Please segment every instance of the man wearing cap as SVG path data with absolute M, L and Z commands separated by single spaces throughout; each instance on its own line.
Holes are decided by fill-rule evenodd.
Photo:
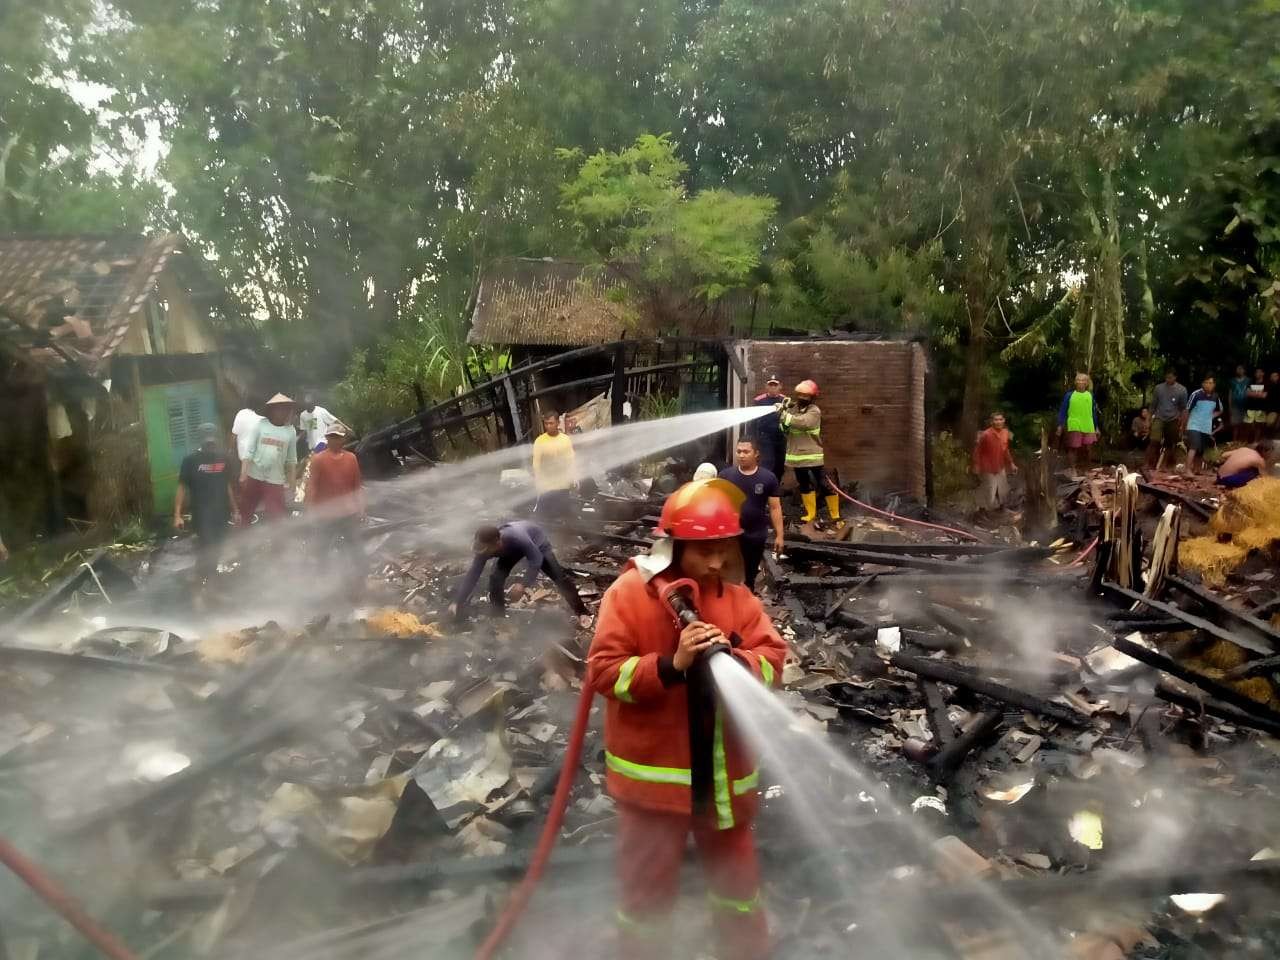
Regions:
M 305 436 L 307 453 L 314 453 L 320 443 L 327 442 L 327 432 L 330 427 L 339 422 L 337 418 L 325 408 L 317 404 L 313 396 L 308 394 L 304 396 L 303 405 L 299 415 L 299 425 Z
M 450 615 L 460 616 L 477 584 L 485 566 L 492 559 L 497 559 L 489 581 L 489 600 L 495 612 L 500 613 L 505 609 L 505 583 L 513 568 L 522 560 L 527 561 L 523 583 L 517 583 L 512 589 L 512 599 L 518 599 L 536 582 L 539 571 L 546 574 L 584 626 L 589 625 L 589 611 L 555 556 L 546 533 L 535 523 L 521 520 L 505 523 L 500 526 L 482 526 L 476 531 L 473 544 L 473 561 L 449 608 Z
M 765 392 L 754 398 L 753 405 L 774 408 L 770 413 L 752 422 L 748 429 L 748 434 L 756 440 L 760 453 L 760 465 L 774 475 L 780 483 L 785 469 L 787 443 L 776 407 L 785 401 L 780 378 L 776 375 L 770 375 L 767 380 Z
M 359 523 L 366 513 L 360 468 L 356 456 L 345 448 L 349 433 L 342 423 L 335 421 L 326 428 L 323 438 L 324 449 L 311 457 L 305 499 L 308 518 L 315 518 L 322 541 L 331 547 L 343 547 L 354 567 L 353 573 L 364 576 L 365 555 L 359 544 Z
M 207 580 L 216 570 L 220 546 L 227 535 L 229 521 L 239 520 L 235 494 L 235 481 L 237 474 L 234 461 L 217 448 L 218 431 L 214 424 L 206 423 L 199 426 L 200 447 L 182 460 L 174 506 L 173 525 L 178 531 L 186 528 L 185 509 L 190 507 L 192 527 L 196 535 L 196 574 L 201 581 Z
M 240 472 L 241 494 L 241 525 L 248 525 L 256 509 L 261 505 L 265 518 L 274 519 L 286 516 L 286 484 L 291 491 L 296 481 L 297 457 L 296 432 L 292 424 L 293 401 L 279 392 L 266 403 L 266 418 L 255 425 L 250 434 Z

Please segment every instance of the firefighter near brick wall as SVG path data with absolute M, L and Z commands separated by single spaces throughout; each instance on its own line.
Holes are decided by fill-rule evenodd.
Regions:
M 589 656 L 589 684 L 608 700 L 605 724 L 607 789 L 618 804 L 618 937 L 622 960 L 655 960 L 673 955 L 671 914 L 678 895 L 680 869 L 688 835 L 692 833 L 707 881 L 709 904 L 722 958 L 763 960 L 770 952 L 752 824 L 757 808 L 758 769 L 716 700 L 708 663 L 711 656 L 731 656 L 766 687 L 779 683 L 787 648 L 757 598 L 740 581 L 740 491 L 727 481 L 715 479 L 684 484 L 666 500 L 652 552 L 632 560 L 605 594 Z
M 819 492 L 829 490 L 824 467 L 824 453 L 821 435 L 821 411 L 816 402 L 819 392 L 817 384 L 812 380 L 806 379 L 795 386 L 793 396 L 780 405 L 780 423 L 787 440 L 786 465 L 794 471 L 804 510 L 802 524 L 817 521 L 817 500 Z M 825 497 L 827 509 L 832 525 L 837 529 L 843 528 L 844 523 L 840 516 L 840 497 L 829 492 Z

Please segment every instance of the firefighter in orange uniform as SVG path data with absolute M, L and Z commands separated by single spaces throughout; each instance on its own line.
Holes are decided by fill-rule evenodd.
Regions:
M 694 813 L 690 712 L 692 671 L 699 657 L 716 645 L 727 645 L 733 658 L 767 687 L 779 683 L 787 649 L 759 601 L 747 587 L 731 580 L 742 565 L 738 548 L 740 492 L 728 482 L 718 479 L 686 483 L 666 500 L 659 526 L 659 538 L 650 554 L 633 559 L 604 596 L 589 657 L 589 683 L 608 699 L 605 734 L 608 791 L 618 803 L 619 936 L 624 960 L 671 956 L 669 916 L 678 894 L 678 876 L 688 834 L 692 831 L 708 883 L 708 893 L 722 958 L 758 960 L 769 955 L 768 927 L 760 898 L 760 877 L 751 825 L 757 806 L 757 769 L 719 705 L 708 725 L 711 795 L 705 812 Z M 695 583 L 698 619 L 685 627 L 664 600 L 666 586 L 676 580 Z

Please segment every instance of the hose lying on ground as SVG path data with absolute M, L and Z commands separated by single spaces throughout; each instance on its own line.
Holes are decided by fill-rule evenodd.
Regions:
M 115 936 L 97 924 L 78 904 L 71 896 L 45 873 L 41 867 L 20 852 L 0 836 L 0 861 L 58 913 L 62 916 L 104 955 L 114 960 L 138 960 L 137 956 L 120 942 Z
M 557 786 L 543 829 L 526 874 L 499 916 L 497 923 L 475 954 L 475 960 L 490 960 L 509 934 L 524 911 L 542 875 L 557 840 L 567 807 L 570 793 L 578 769 L 595 691 L 584 678 L 573 726 L 568 739 Z
M 827 482 L 829 487 L 837 495 L 864 510 L 900 523 L 910 524 L 940 531 L 959 536 L 978 542 L 982 542 L 980 538 L 974 534 L 963 530 L 903 517 L 880 509 L 857 500 L 841 489 L 832 481 L 828 477 Z

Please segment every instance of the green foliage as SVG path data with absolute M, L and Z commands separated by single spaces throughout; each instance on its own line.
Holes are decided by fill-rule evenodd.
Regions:
M 486 351 L 477 351 L 466 343 L 465 330 L 457 315 L 431 311 L 424 317 L 401 321 L 394 330 L 379 340 L 376 350 L 356 350 L 342 378 L 335 387 L 335 404 L 355 430 L 364 432 L 412 414 L 418 408 L 415 384 L 429 403 L 441 401 L 468 388 L 466 369 L 469 363 L 474 370 L 495 369 L 502 359 Z
M 678 391 L 674 392 L 660 392 L 656 391 L 641 397 L 638 404 L 636 420 L 661 420 L 676 416 L 684 412 L 682 399 Z
M 974 486 L 972 470 L 972 450 L 951 432 L 942 431 L 933 439 L 932 460 L 934 494 L 936 501 L 945 504 L 952 504 L 964 497 Z
M 1164 357 L 1197 371 L 1266 357 L 1280 347 L 1280 18 L 1275 0 L 1059 0 L 1053 4 L 999 0 L 798 0 L 790 5 L 746 0 L 358 0 L 245 3 L 221 0 L 32 0 L 0 5 L 0 230 L 181 229 L 199 245 L 252 324 L 310 380 L 349 369 L 342 388 L 370 425 L 413 408 L 412 382 L 434 397 L 458 386 L 468 356 L 461 324 L 434 319 L 465 316 L 481 265 L 501 255 L 589 258 L 628 281 L 629 310 L 676 329 L 732 291 L 759 290 L 774 327 L 927 333 L 936 355 L 944 409 L 966 440 L 994 395 L 1039 410 L 1070 367 L 1088 366 L 1117 408 Z M 129 156 L 150 129 L 165 145 L 159 178 L 140 177 Z M 103 109 L 83 106 L 86 84 L 103 84 Z
M 585 160 L 562 190 L 562 204 L 578 225 L 585 242 L 610 269 L 625 277 L 635 289 L 641 309 L 649 309 L 664 293 L 686 299 L 685 308 L 695 310 L 733 290 L 746 286 L 761 260 L 766 230 L 776 208 L 774 199 L 710 188 L 689 196 L 683 182 L 688 166 L 677 156 L 670 136 L 639 136 L 634 145 L 614 153 L 602 151 Z M 656 318 L 663 327 L 681 319 L 674 313 Z M 577 161 L 581 153 L 561 150 L 560 157 Z

